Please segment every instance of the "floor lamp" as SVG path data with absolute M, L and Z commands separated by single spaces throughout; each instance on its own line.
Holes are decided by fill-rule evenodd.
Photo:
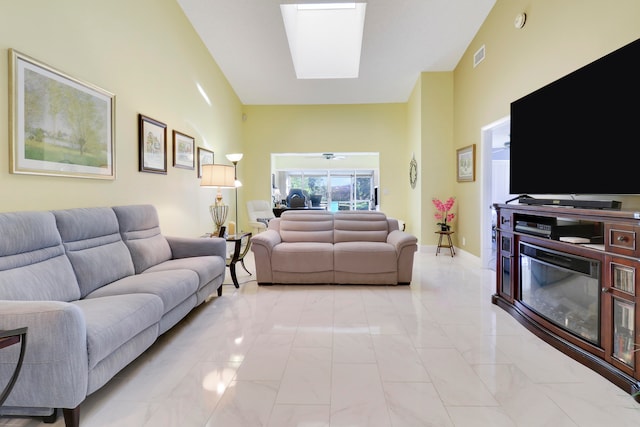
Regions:
M 233 163 L 234 167 L 234 175 L 235 197 L 235 219 L 236 229 L 238 233 L 240 230 L 238 220 L 238 193 L 237 188 L 242 186 L 242 182 L 238 180 L 237 175 L 237 163 L 242 159 L 243 155 L 242 153 L 233 153 L 231 154 L 227 154 L 226 157 L 229 161 Z
M 215 201 L 209 208 L 211 216 L 215 225 L 214 236 L 219 236 L 221 227 L 226 220 L 228 213 L 228 207 L 223 200 L 221 190 L 223 188 L 235 188 L 235 168 L 228 165 L 214 164 L 202 165 L 202 175 L 200 187 L 217 187 L 217 192 Z

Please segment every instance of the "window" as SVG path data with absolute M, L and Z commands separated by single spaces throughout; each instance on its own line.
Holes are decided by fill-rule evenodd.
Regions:
M 286 199 L 291 189 L 302 189 L 310 198 L 313 206 L 323 207 L 334 212 L 340 210 L 375 210 L 374 195 L 374 188 L 379 185 L 379 153 L 359 152 L 357 153 L 275 153 L 271 154 L 272 166 L 272 193 L 276 202 Z
M 286 182 L 285 195 L 293 188 L 299 188 L 307 192 L 313 201 L 315 196 L 319 198 L 318 206 L 325 207 L 334 212 L 340 210 L 370 210 L 374 209 L 373 201 L 374 171 L 370 170 L 361 170 L 357 171 L 349 170 L 327 170 L 323 171 L 297 171 L 285 172 Z

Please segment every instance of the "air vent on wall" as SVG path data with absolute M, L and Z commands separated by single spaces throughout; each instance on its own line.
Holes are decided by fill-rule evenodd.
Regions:
M 485 57 L 485 45 L 482 45 L 476 52 L 474 55 L 474 69 Z

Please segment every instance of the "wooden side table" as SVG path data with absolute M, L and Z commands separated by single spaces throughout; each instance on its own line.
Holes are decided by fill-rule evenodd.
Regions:
M 436 252 L 436 256 L 437 256 L 441 248 L 449 248 L 452 258 L 455 254 L 455 250 L 452 241 L 451 236 L 455 231 L 437 231 L 434 233 L 439 234 L 439 237 Z M 445 243 L 443 243 L 443 239 L 446 239 Z
M 26 343 L 27 327 L 11 330 L 0 330 L 0 349 L 19 343 L 21 344 L 19 357 L 15 367 L 14 372 L 5 388 L 0 395 L 0 408 L 4 403 L 4 402 L 9 395 L 17 379 L 21 369 L 26 348 Z
M 226 236 L 226 242 L 235 244 L 233 252 L 227 260 L 227 265 L 230 270 L 232 280 L 235 287 L 239 289 L 239 285 L 236 274 L 236 263 L 239 261 L 246 272 L 251 275 L 244 264 L 244 258 L 249 251 L 252 234 L 251 232 L 241 232 L 236 234 Z

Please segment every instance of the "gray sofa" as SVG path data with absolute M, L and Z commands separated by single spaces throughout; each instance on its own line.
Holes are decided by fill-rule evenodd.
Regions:
M 281 217 L 270 220 L 267 230 L 253 237 L 251 249 L 254 253 L 257 281 L 259 285 L 280 284 L 363 284 L 386 285 L 407 284 L 411 283 L 414 254 L 417 250 L 417 238 L 410 234 L 399 230 L 398 220 L 386 217 L 385 213 L 370 211 L 339 211 L 335 213 L 315 210 L 303 211 L 284 211 Z
M 220 238 L 175 238 L 162 235 L 156 210 L 150 204 L 112 207 L 80 208 L 67 210 L 0 213 L 0 330 L 28 327 L 26 352 L 21 372 L 0 413 L 6 415 L 49 416 L 49 421 L 55 420 L 57 409 L 62 407 L 66 426 L 79 426 L 79 405 L 86 397 L 100 388 L 154 343 L 158 337 L 177 323 L 212 294 L 220 295 L 225 275 L 226 241 Z M 7 348 L 0 351 L 0 382 L 10 377 L 17 359 L 16 349 Z

